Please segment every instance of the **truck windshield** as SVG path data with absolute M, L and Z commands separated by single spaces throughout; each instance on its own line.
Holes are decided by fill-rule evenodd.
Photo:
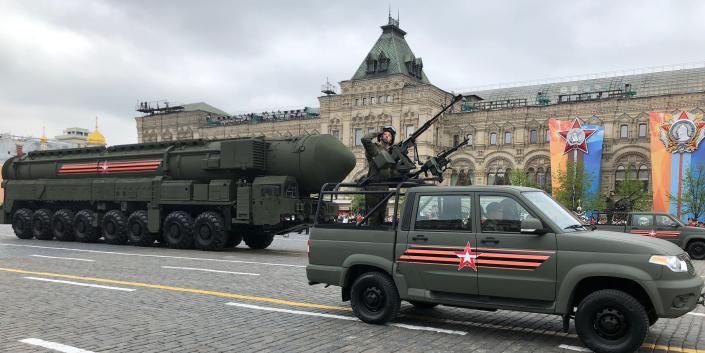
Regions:
M 539 191 L 533 191 L 529 192 L 523 192 L 527 199 L 532 203 L 562 229 L 566 231 L 581 231 L 586 230 L 582 225 L 580 220 L 577 219 L 573 214 L 558 203 L 553 199 L 543 192 Z

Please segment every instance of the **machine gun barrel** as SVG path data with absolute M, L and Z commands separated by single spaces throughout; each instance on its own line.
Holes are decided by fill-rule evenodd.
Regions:
M 400 146 L 408 147 L 411 144 L 415 143 L 416 139 L 433 125 L 440 118 L 442 114 L 456 103 L 464 98 L 462 94 L 453 97 L 452 101 L 440 111 L 432 118 L 426 122 L 418 129 L 408 137 L 404 140 L 399 143 Z
M 426 161 L 421 168 L 412 175 L 412 177 L 418 177 L 422 173 L 426 174 L 426 176 L 429 171 L 438 181 L 442 182 L 443 178 L 442 173 L 447 169 L 447 165 L 450 163 L 450 159 L 447 158 L 449 155 L 457 151 L 461 147 L 467 144 L 470 138 L 466 138 L 466 139 L 449 149 L 442 152 Z

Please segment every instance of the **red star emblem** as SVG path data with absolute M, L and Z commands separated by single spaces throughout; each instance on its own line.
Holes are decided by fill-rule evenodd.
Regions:
M 470 242 L 468 242 L 463 252 L 457 252 L 455 253 L 460 259 L 458 270 L 460 270 L 466 266 L 471 268 L 477 272 L 476 258 L 480 255 L 477 253 L 473 252 L 471 247 Z
M 657 232 L 653 230 L 650 230 L 648 234 L 651 237 L 655 237 L 657 236 Z
M 109 165 L 107 161 L 105 161 L 101 163 L 100 166 L 99 166 L 102 173 L 107 173 L 108 169 L 109 169 Z
M 586 142 L 591 135 L 595 133 L 596 129 L 583 129 L 580 120 L 576 118 L 573 123 L 570 129 L 564 131 L 560 131 L 559 133 L 566 143 L 565 147 L 564 154 L 569 152 L 573 150 L 579 150 L 585 153 L 588 153 L 587 146 Z

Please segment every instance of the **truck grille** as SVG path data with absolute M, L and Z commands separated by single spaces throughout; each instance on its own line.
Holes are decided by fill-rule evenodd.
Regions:
M 678 255 L 678 258 L 686 262 L 687 266 L 688 273 L 691 275 L 695 275 L 695 270 L 691 260 L 689 256 L 685 253 Z

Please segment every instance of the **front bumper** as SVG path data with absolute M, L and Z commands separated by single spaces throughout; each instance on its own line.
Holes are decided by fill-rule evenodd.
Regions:
M 695 309 L 698 304 L 703 301 L 703 295 L 702 291 L 704 284 L 703 279 L 699 277 L 694 278 L 679 280 L 657 281 L 653 282 L 659 299 L 654 301 L 654 306 L 659 317 L 668 318 L 677 318 Z

